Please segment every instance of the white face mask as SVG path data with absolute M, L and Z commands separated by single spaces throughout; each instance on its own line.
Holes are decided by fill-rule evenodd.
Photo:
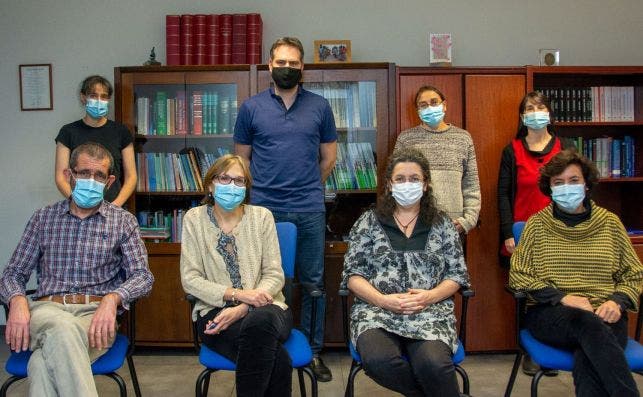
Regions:
M 392 196 L 400 206 L 405 207 L 412 205 L 418 202 L 421 198 L 423 194 L 423 182 L 405 182 L 403 183 L 393 183 L 391 186 Z

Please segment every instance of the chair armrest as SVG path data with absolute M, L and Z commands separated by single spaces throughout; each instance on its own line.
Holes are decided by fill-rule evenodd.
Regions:
M 462 288 L 457 292 L 462 296 L 468 298 L 475 296 L 475 292 L 473 289 L 467 288 Z
M 466 346 L 466 325 L 468 306 L 468 302 L 469 298 L 475 296 L 475 291 L 470 288 L 462 288 L 457 291 L 462 296 L 461 305 L 461 317 L 459 323 L 458 337 L 464 349 Z
M 521 291 L 514 289 L 507 285 L 505 286 L 505 290 L 511 294 L 512 294 L 513 297 L 518 300 L 525 299 L 527 298 L 527 294 L 525 291 Z
M 340 289 L 339 288 L 338 295 L 343 297 L 346 296 L 346 297 L 350 295 L 350 291 L 347 289 L 342 289 L 344 288 Z

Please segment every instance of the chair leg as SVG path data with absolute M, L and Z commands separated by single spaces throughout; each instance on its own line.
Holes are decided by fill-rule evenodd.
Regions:
M 206 368 L 199 375 L 196 382 L 195 393 L 195 397 L 206 397 L 208 393 L 209 386 L 211 373 L 214 372 L 213 370 Z
M 136 397 L 141 397 L 141 393 L 140 386 L 138 380 L 137 375 L 134 364 L 133 356 L 131 355 L 127 355 L 127 359 L 128 365 L 129 370 Z
M 11 376 L 5 381 L 0 389 L 0 397 L 6 397 L 8 389 L 13 383 L 19 380 L 25 378 L 15 376 Z
M 110 377 L 112 379 L 118 384 L 120 395 L 120 397 L 127 397 L 127 390 L 126 385 L 122 377 L 115 372 L 111 372 L 113 373 L 104 374 L 104 376 Z
M 305 372 L 309 377 L 311 381 L 311 393 L 312 397 L 318 397 L 318 383 L 316 378 L 311 368 L 309 367 L 303 367 L 302 366 L 301 371 Z M 303 375 L 300 379 L 300 387 L 304 387 L 302 396 L 305 396 L 305 386 L 303 382 Z
M 510 397 L 511 395 L 517 374 L 523 355 L 522 351 L 519 351 L 516 355 L 512 369 L 509 381 L 506 388 L 505 392 L 504 397 Z
M 533 377 L 531 384 L 531 397 L 537 397 L 538 391 L 537 393 L 538 384 L 542 376 L 544 375 L 545 371 L 541 368 Z
M 353 397 L 354 395 L 354 381 L 357 374 L 362 368 L 361 364 L 357 363 L 354 359 L 351 364 L 351 369 L 350 367 L 349 375 L 347 380 L 347 384 L 345 393 L 345 397 Z
M 306 397 L 306 392 L 305 383 L 303 375 L 303 369 L 299 368 L 297 369 L 299 385 L 300 389 L 300 396 L 302 397 Z
M 457 373 L 461 376 L 463 385 L 463 394 L 468 395 L 470 394 L 470 384 L 468 375 L 464 369 L 460 366 L 459 365 L 455 365 L 455 369 Z

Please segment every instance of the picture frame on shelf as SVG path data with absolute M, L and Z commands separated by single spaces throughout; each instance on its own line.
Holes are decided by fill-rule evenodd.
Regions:
M 351 46 L 351 40 L 314 40 L 314 63 L 350 63 L 352 59 Z
M 560 50 L 556 49 L 539 49 L 539 66 L 560 66 Z
M 449 33 L 429 33 L 429 64 L 432 66 L 452 66 L 452 35 Z
M 52 75 L 52 64 L 20 64 L 19 69 L 20 101 L 21 111 L 53 110 Z

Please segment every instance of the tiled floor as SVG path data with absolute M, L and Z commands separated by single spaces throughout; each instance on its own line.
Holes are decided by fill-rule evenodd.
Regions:
M 202 368 L 199 364 L 196 356 L 188 351 L 144 351 L 135 356 L 135 364 L 143 396 L 175 397 L 194 396 L 194 387 L 196 379 Z M 469 355 L 463 365 L 470 377 L 472 397 L 498 397 L 503 395 L 513 361 L 513 355 Z M 319 397 L 338 397 L 343 396 L 351 360 L 346 352 L 332 351 L 323 356 L 327 365 L 331 367 L 334 377 L 334 381 L 319 384 Z M 571 376 L 567 372 L 553 378 L 548 377 L 541 379 L 540 395 L 548 397 L 566 397 L 574 395 Z M 224 372 L 215 374 L 211 383 L 209 396 L 234 396 L 234 374 Z M 380 387 L 362 373 L 357 375 L 355 397 L 364 396 L 375 397 L 397 395 Z M 100 396 L 117 396 L 116 384 L 108 378 L 98 377 L 97 382 Z M 530 378 L 520 373 L 514 388 L 513 396 L 528 396 Z M 12 386 L 8 396 L 26 396 L 27 380 L 22 380 Z M 120 373 L 127 382 L 129 395 L 134 395 L 127 368 L 122 368 Z M 8 355 L 8 349 L 3 343 L 0 349 L 0 362 L 4 363 Z M 293 396 L 300 395 L 296 374 L 293 378 Z M 643 377 L 635 375 L 640 390 L 643 390 Z M 3 370 L 0 378 L 3 383 L 7 375 Z

